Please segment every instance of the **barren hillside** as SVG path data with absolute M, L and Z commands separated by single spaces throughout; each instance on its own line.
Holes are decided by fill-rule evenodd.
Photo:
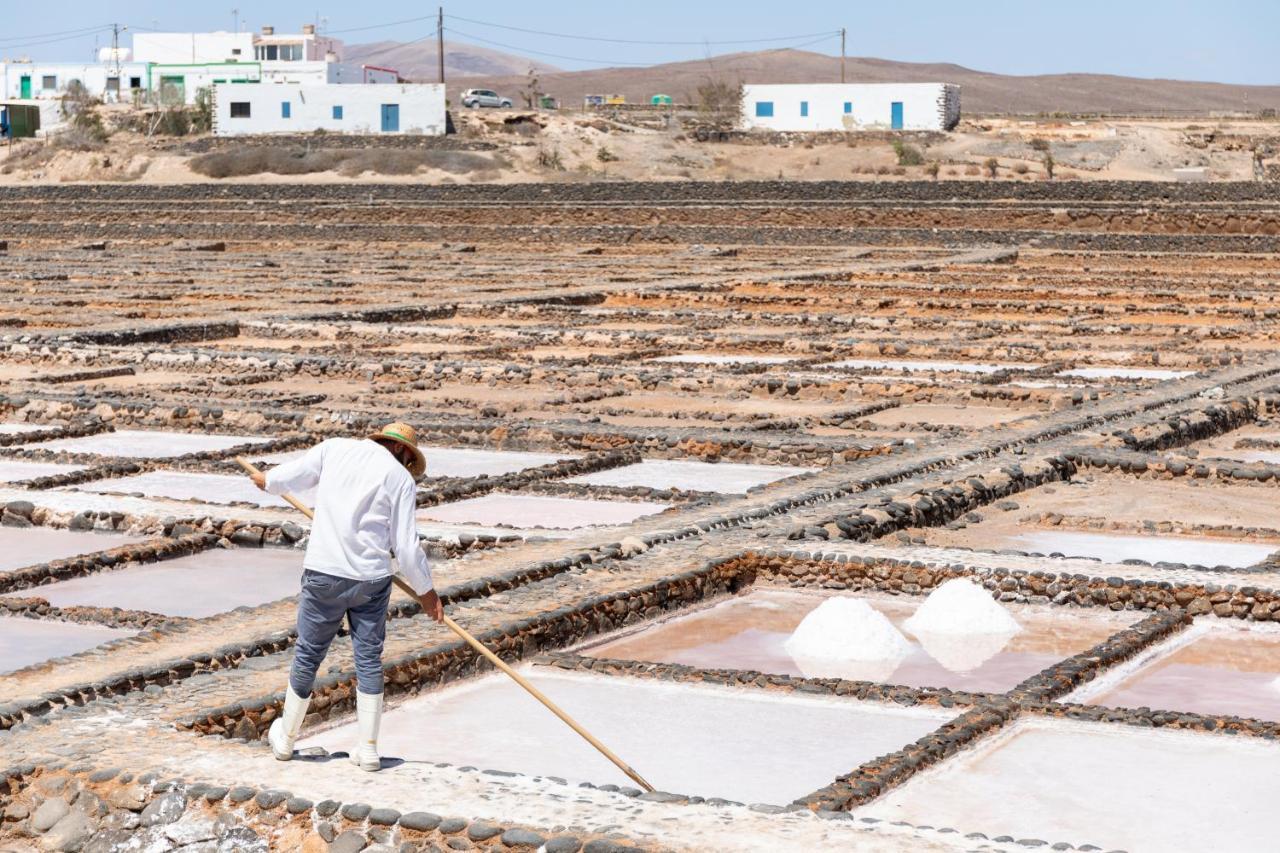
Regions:
M 407 78 L 423 82 L 435 82 L 437 78 L 437 48 L 434 38 L 426 41 L 405 43 L 385 41 L 345 46 L 344 57 L 347 61 L 371 64 L 394 68 Z M 541 73 L 550 73 L 558 70 L 555 66 L 494 50 L 468 44 L 445 41 L 445 62 L 446 80 L 482 76 L 517 76 L 522 80 L 532 65 Z
M 1280 107 L 1280 86 L 1248 86 L 1205 82 L 1134 78 L 1096 74 L 1067 74 L 1016 76 L 987 73 L 948 63 L 912 63 L 859 57 L 847 59 L 847 79 L 854 82 L 953 82 L 963 86 L 963 104 L 966 112 L 1030 113 L 1079 112 L 1254 110 Z M 630 102 L 644 102 L 654 93 L 667 93 L 681 100 L 691 97 L 698 84 L 709 79 L 736 82 L 834 82 L 839 80 L 839 58 L 806 51 L 780 50 L 730 54 L 703 60 L 665 64 L 644 68 L 611 68 L 573 72 L 543 70 L 541 87 L 567 104 L 578 104 L 587 93 L 623 93 Z M 501 55 L 516 66 L 505 71 L 477 69 L 454 74 L 460 87 L 486 86 L 513 93 L 524 85 L 529 60 Z M 435 80 L 435 47 L 426 43 L 403 46 L 397 60 L 402 70 L 420 68 L 422 80 Z M 465 52 L 494 53 L 465 45 Z

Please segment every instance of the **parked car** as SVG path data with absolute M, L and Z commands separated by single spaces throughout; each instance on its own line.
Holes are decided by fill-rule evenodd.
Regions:
M 461 103 L 464 107 L 471 108 L 489 107 L 511 109 L 514 103 L 508 98 L 502 97 L 492 90 L 474 89 L 468 89 L 461 94 Z

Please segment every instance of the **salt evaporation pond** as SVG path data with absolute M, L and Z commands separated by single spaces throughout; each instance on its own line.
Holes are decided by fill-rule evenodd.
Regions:
M 909 372 L 953 372 L 983 374 L 993 374 L 1001 371 L 1012 370 L 1022 371 L 1035 369 L 1044 366 L 1040 364 L 1016 362 L 989 363 L 934 360 L 861 359 L 847 359 L 819 365 L 816 367 L 862 370 L 876 369 Z
M 1064 370 L 1053 375 L 1063 377 L 1088 378 L 1110 378 L 1144 380 L 1156 380 L 1160 381 L 1183 378 L 1194 375 L 1197 371 L 1144 368 L 1096 367 L 1087 367 Z
M 58 621 L 10 617 L 0 617 L 0 674 L 11 672 L 54 658 L 77 654 L 106 642 L 130 636 L 137 632 L 128 630 Z
M 416 514 L 419 520 L 462 524 L 501 525 L 518 529 L 546 528 L 551 529 L 573 529 L 591 526 L 625 525 L 643 517 L 664 511 L 669 505 L 655 502 L 628 502 L 495 493 L 488 495 L 423 509 Z
M 812 468 L 731 463 L 713 463 L 679 460 L 644 460 L 638 463 L 571 478 L 566 482 L 590 485 L 624 487 L 644 487 L 656 489 L 674 489 L 735 494 L 745 493 L 748 489 L 789 477 L 814 472 L 821 469 Z
M 993 738 L 987 739 L 913 778 L 878 799 L 855 810 L 854 815 L 956 828 L 961 833 L 982 832 L 989 837 L 1008 836 L 1139 851 L 1186 851 L 1232 853 L 1275 851 L 1275 801 L 1280 745 L 1262 739 L 1173 730 L 1148 730 L 1131 726 L 1024 718 Z
M 1071 531 L 1033 531 L 1009 537 L 1001 547 L 1046 554 L 1060 553 L 1068 557 L 1086 557 L 1114 563 L 1130 559 L 1142 560 L 1150 563 L 1169 562 L 1208 566 L 1228 566 L 1234 568 L 1247 568 L 1264 560 L 1272 553 L 1280 549 L 1280 543 L 1263 544 L 1208 538 L 1100 534 Z
M 424 479 L 455 477 L 499 476 L 530 468 L 547 465 L 566 459 L 578 458 L 578 454 L 568 453 L 543 453 L 516 451 L 501 451 L 467 448 L 453 448 L 421 446 L 428 462 Z M 307 451 L 303 449 L 270 454 L 260 457 L 260 461 L 274 465 L 301 458 Z
M 774 365 L 785 364 L 796 360 L 795 356 L 774 356 L 768 355 L 684 353 L 648 359 L 652 363 L 660 363 L 708 365 L 758 364 L 765 365 Z
M 0 482 L 9 483 L 83 470 L 86 466 L 69 464 L 21 461 L 23 460 L 0 460 Z
M 259 506 L 282 507 L 291 506 L 282 498 L 259 490 L 247 476 L 159 470 L 124 477 L 100 480 L 78 485 L 78 490 L 99 493 L 140 493 L 145 496 L 217 504 L 244 502 Z M 294 492 L 295 496 L 310 506 L 315 503 L 315 489 Z
M 57 607 L 80 606 L 115 607 L 181 617 L 203 618 L 244 606 L 255 606 L 298 594 L 302 568 L 303 550 L 264 548 L 236 549 L 215 549 L 179 558 L 103 572 L 39 587 L 37 594 Z
M 15 434 L 36 431 L 53 428 L 53 425 L 43 424 L 35 424 L 14 422 L 12 423 L 0 423 L 0 434 Z
M 1093 704 L 1133 708 L 1139 707 L 1214 715 L 1230 715 L 1280 722 L 1280 631 L 1259 626 L 1214 625 L 1208 632 L 1186 643 L 1175 636 L 1170 642 L 1174 650 L 1142 666 L 1112 688 L 1088 699 Z
M 131 458 L 165 458 L 198 452 L 223 450 L 240 445 L 265 443 L 268 439 L 260 436 L 211 434 L 164 431 L 118 430 L 93 435 L 40 442 L 29 446 L 39 449 Z
M 0 526 L 0 572 L 4 572 L 79 555 L 110 549 L 136 542 L 143 541 L 146 537 L 112 533 L 84 532 L 42 527 L 17 528 Z
M 660 790 L 753 803 L 784 804 L 826 785 L 871 758 L 902 748 L 955 716 L 939 709 L 899 708 L 852 701 L 597 676 L 524 667 L 523 672 L 555 702 Z M 385 714 L 379 736 L 380 754 L 413 763 L 438 762 L 567 779 L 571 786 L 581 782 L 635 784 L 505 675 L 491 675 L 405 701 Z M 348 751 L 356 735 L 353 722 L 303 739 L 297 748 L 320 746 L 330 751 Z
M 858 595 L 882 613 L 910 642 L 910 652 L 886 673 L 879 662 L 846 661 L 810 669 L 812 661 L 796 662 L 784 645 L 803 619 L 830 595 L 789 590 L 755 589 L 744 595 L 658 623 L 591 648 L 583 653 L 599 657 L 681 664 L 695 667 L 744 669 L 784 675 L 872 680 L 915 687 L 945 687 L 957 690 L 1003 692 L 1066 657 L 1090 648 L 1138 620 L 1135 614 L 1070 610 L 1046 605 L 1017 605 L 1008 608 L 1023 629 L 1015 635 L 986 634 L 947 636 L 929 635 L 927 646 L 903 627 L 923 599 L 869 595 Z

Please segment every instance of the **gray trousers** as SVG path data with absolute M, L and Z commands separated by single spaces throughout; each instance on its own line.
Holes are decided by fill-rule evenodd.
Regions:
M 289 682 L 294 694 L 304 698 L 310 695 L 319 667 L 346 616 L 353 645 L 359 692 L 369 694 L 382 694 L 384 679 L 381 657 L 385 636 L 387 609 L 391 593 L 392 579 L 388 577 L 373 581 L 361 581 L 304 570 L 298 603 L 297 638 Z

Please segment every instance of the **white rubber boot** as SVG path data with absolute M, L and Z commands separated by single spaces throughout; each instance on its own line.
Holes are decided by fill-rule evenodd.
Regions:
M 286 694 L 283 714 L 271 723 L 268 734 L 268 740 L 275 758 L 282 761 L 290 760 L 293 753 L 293 747 L 301 728 L 310 702 L 310 698 L 302 698 L 295 694 L 290 687 L 286 687 Z
M 359 740 L 350 753 L 350 760 L 362 769 L 368 771 L 376 771 L 380 769 L 380 758 L 377 748 L 377 743 L 383 706 L 383 694 L 368 694 L 357 691 L 357 726 Z

